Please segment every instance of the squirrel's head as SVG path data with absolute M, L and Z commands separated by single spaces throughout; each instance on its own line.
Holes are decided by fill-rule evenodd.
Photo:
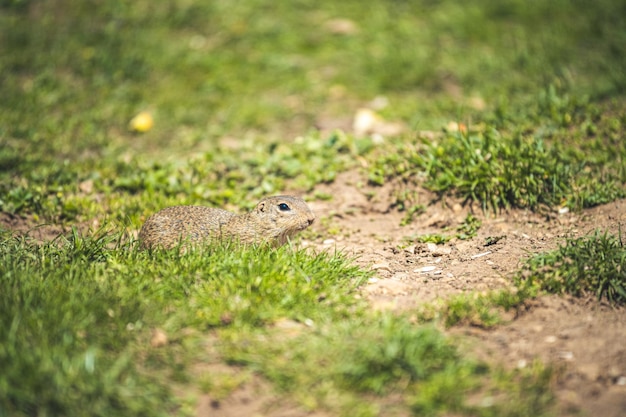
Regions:
M 274 196 L 265 198 L 258 203 L 254 211 L 259 219 L 267 228 L 268 237 L 280 239 L 282 244 L 288 238 L 311 225 L 315 221 L 315 216 L 307 204 L 301 198 L 290 196 Z

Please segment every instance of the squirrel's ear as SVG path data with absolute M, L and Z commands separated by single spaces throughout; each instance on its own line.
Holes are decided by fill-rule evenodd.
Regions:
M 264 212 L 266 208 L 266 203 L 263 201 L 257 205 L 257 211 L 262 212 Z

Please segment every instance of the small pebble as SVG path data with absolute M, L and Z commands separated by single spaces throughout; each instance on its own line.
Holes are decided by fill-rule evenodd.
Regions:
M 405 248 L 404 249 L 405 252 L 411 254 L 415 254 L 416 249 L 416 245 L 411 245 Z
M 430 272 L 435 270 L 438 268 L 435 266 L 423 266 L 425 267 L 418 268 L 413 271 L 416 272 L 423 273 L 427 272 Z
M 302 327 L 302 323 L 298 322 L 297 321 L 285 318 L 280 318 L 274 323 L 274 327 L 284 330 L 297 330 L 301 328 Z
M 486 256 L 492 253 L 491 251 L 485 251 L 487 252 L 480 253 L 472 256 L 471 259 L 476 259 L 481 257 Z
M 495 403 L 494 398 L 491 396 L 487 396 L 482 399 L 480 403 L 480 406 L 485 408 L 492 407 Z
M 614 366 L 610 366 L 608 370 L 608 374 L 610 378 L 616 379 L 621 376 L 622 376 L 621 370 L 618 367 Z
M 153 348 L 164 346 L 168 343 L 168 338 L 166 334 L 163 330 L 159 329 L 154 329 L 152 333 L 152 337 L 150 343 Z
M 443 246 L 432 243 L 427 243 L 426 246 L 428 251 L 432 253 L 434 257 L 435 256 L 441 256 L 450 254 L 452 251 L 450 247 Z
M 408 274 L 403 272 L 397 272 L 399 273 L 395 273 L 392 277 L 392 279 L 399 281 L 402 281 L 408 279 Z
M 358 25 L 354 21 L 344 18 L 336 18 L 330 20 L 326 22 L 326 27 L 331 33 L 339 35 L 353 35 L 359 31 Z
M 374 270 L 384 270 L 390 272 L 391 272 L 391 269 L 389 263 L 385 262 L 381 262 L 381 263 L 374 264 L 371 268 Z

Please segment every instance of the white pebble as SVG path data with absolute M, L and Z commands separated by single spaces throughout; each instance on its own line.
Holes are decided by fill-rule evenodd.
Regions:
M 480 253 L 472 256 L 471 259 L 476 259 L 481 257 L 486 256 L 492 253 L 491 251 L 487 251 L 487 252 Z
M 374 270 L 383 270 L 391 272 L 391 269 L 389 263 L 385 262 L 381 262 L 381 263 L 374 264 L 371 268 Z

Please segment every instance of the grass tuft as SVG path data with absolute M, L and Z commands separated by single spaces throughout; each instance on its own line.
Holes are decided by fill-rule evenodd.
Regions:
M 512 207 L 537 209 L 541 206 L 557 206 L 565 202 L 577 208 L 587 207 L 625 196 L 626 190 L 614 172 L 590 179 L 587 171 L 595 169 L 593 164 L 585 163 L 585 155 L 564 149 L 561 145 L 548 143 L 540 138 L 520 135 L 504 136 L 494 129 L 482 129 L 476 131 L 447 134 L 440 140 L 431 142 L 425 140 L 417 146 L 410 144 L 399 144 L 398 153 L 390 153 L 381 158 L 373 165 L 370 178 L 374 184 L 382 184 L 385 178 L 403 177 L 407 181 L 417 181 L 422 178 L 425 187 L 441 195 L 450 194 L 481 204 L 483 210 L 491 209 L 495 211 Z
M 534 286 L 551 293 L 561 294 L 566 293 L 576 296 L 595 295 L 599 300 L 604 299 L 618 305 L 626 304 L 626 251 L 621 233 L 617 237 L 609 234 L 596 231 L 593 235 L 574 239 L 569 239 L 555 251 L 537 255 L 529 259 L 517 277 L 520 287 L 530 287 Z

